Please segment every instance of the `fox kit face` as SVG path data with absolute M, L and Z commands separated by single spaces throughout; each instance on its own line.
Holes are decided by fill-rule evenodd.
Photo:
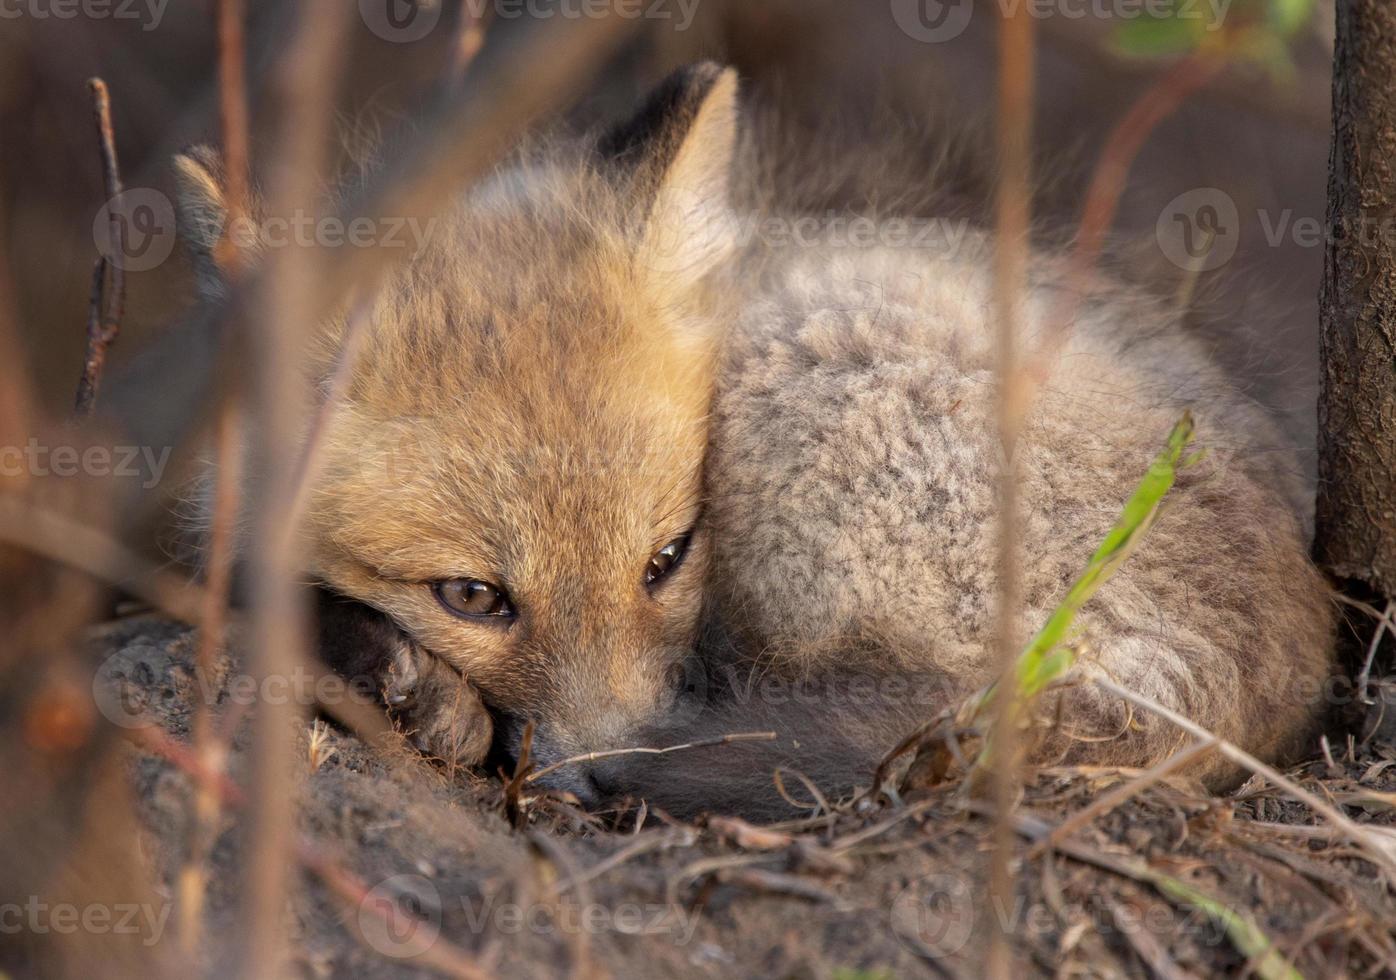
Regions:
M 660 721 L 675 701 L 697 625 L 707 545 L 701 523 L 702 463 L 721 321 L 706 283 L 731 246 L 724 229 L 736 112 L 733 74 L 702 66 L 673 81 L 637 119 L 602 143 L 610 162 L 539 163 L 502 174 L 435 222 L 427 250 L 377 295 L 347 395 L 334 411 L 306 518 L 311 568 L 330 588 L 384 610 L 426 648 L 462 670 L 506 721 L 535 721 L 534 753 L 541 760 L 625 745 L 630 730 Z M 206 163 L 188 156 L 179 160 L 187 227 L 217 228 L 218 185 Z M 194 244 L 212 250 L 216 232 Z
M 461 669 L 497 709 L 538 722 L 537 744 L 570 753 L 607 745 L 669 706 L 696 621 L 707 545 L 698 519 L 711 357 L 658 341 L 666 312 L 617 294 L 613 283 L 561 280 L 556 296 L 528 296 L 517 306 L 457 294 L 446 303 L 475 325 L 415 334 L 411 378 L 368 353 L 352 400 L 338 418 L 312 513 L 316 571 L 331 587 L 385 610 L 424 645 Z M 469 254 L 467 267 L 487 259 Z

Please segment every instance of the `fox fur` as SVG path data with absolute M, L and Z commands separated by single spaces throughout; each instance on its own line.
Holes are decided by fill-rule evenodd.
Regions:
M 995 486 L 1001 455 L 994 419 L 992 239 L 981 232 L 915 246 L 742 241 L 758 209 L 754 137 L 744 137 L 735 74 L 705 63 L 676 74 L 635 116 L 587 149 L 527 154 L 446 208 L 424 253 L 379 291 L 347 394 L 335 408 L 304 525 L 308 574 L 337 594 L 384 613 L 413 648 L 456 671 L 494 721 L 497 748 L 517 751 L 523 723 L 533 722 L 532 758 L 541 765 L 586 752 L 769 726 L 779 740 L 700 751 L 680 766 L 627 758 L 561 769 L 549 781 L 591 803 L 629 793 L 683 811 L 714 807 L 777 813 L 772 768 L 790 765 L 835 794 L 856 785 L 897 738 L 994 678 Z M 1206 458 L 1182 472 L 1149 536 L 1085 608 L 1081 681 L 1052 693 L 1040 758 L 1145 767 L 1180 747 L 1178 731 L 1099 692 L 1088 677 L 1106 675 L 1266 759 L 1289 755 L 1312 733 L 1332 666 L 1333 615 L 1325 583 L 1307 557 L 1301 486 L 1280 428 L 1223 373 L 1170 307 L 1100 276 L 1077 308 L 1075 323 L 1030 414 L 1019 446 L 1023 636 L 1031 635 L 1063 596 L 1185 409 L 1193 413 Z M 182 212 L 196 254 L 210 255 L 222 214 L 216 167 L 205 153 L 181 157 Z M 510 622 L 462 621 L 441 607 L 430 585 L 457 577 L 503 586 L 518 610 Z M 1025 343 L 1041 335 L 1061 306 L 1066 277 L 1060 256 L 1036 256 L 1023 304 Z M 648 557 L 687 534 L 687 554 L 653 590 L 643 584 Z M 1235 775 L 1215 753 L 1196 762 L 1193 774 L 1217 786 Z M 343 324 L 329 323 L 313 364 L 331 362 Z

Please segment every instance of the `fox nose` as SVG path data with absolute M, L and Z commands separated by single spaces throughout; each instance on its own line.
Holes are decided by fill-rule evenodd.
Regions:
M 553 742 L 544 723 L 535 725 L 528 752 L 532 787 L 571 794 L 587 809 L 598 808 L 614 798 L 615 793 L 597 762 L 582 760 L 552 767 L 581 753 L 574 753 Z M 498 765 L 507 773 L 517 772 L 527 720 L 511 716 L 504 722 L 502 736 L 496 744 Z

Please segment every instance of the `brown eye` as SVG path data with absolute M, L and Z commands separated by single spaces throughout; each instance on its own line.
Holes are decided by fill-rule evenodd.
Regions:
M 452 614 L 464 618 L 499 617 L 512 620 L 516 612 L 506 592 L 499 588 L 486 582 L 470 579 L 450 579 L 434 583 L 432 588 L 439 602 Z
M 685 535 L 667 544 L 650 558 L 645 574 L 645 584 L 649 587 L 653 587 L 674 571 L 681 563 L 685 555 L 689 542 L 689 535 Z

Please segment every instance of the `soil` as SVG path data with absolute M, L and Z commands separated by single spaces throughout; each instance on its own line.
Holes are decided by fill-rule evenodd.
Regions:
M 289 914 L 295 968 L 307 977 L 550 976 L 878 977 L 980 975 L 1001 927 L 1007 927 L 1014 972 L 1038 975 L 1278 975 L 1288 962 L 1304 976 L 1375 975 L 1396 970 L 1396 890 L 1361 846 L 1258 777 L 1224 798 L 1180 782 L 1160 782 L 1083 825 L 1056 848 L 1030 852 L 1031 840 L 1135 774 L 1101 770 L 1044 770 L 1033 775 L 1017 809 L 1016 896 L 1011 908 L 996 909 L 988 898 L 987 869 L 992 822 L 957 784 L 881 805 L 844 808 L 766 829 L 715 816 L 689 825 L 655 812 L 589 815 L 561 800 L 513 796 L 498 777 L 442 769 L 389 739 L 370 745 L 324 719 L 310 716 L 295 728 L 300 863 Z M 91 639 L 99 657 L 98 690 L 121 690 L 126 701 L 98 701 L 127 725 L 154 723 L 176 747 L 188 742 L 191 708 L 198 697 L 192 631 L 151 616 L 135 616 L 100 627 Z M 1330 741 L 1329 754 L 1289 771 L 1291 776 L 1378 834 L 1396 832 L 1396 746 L 1387 727 L 1368 739 Z M 193 780 L 160 752 L 130 745 L 126 765 L 138 803 L 142 852 L 153 875 L 172 895 L 187 853 Z M 204 949 L 215 976 L 234 954 L 228 937 L 244 854 L 237 806 L 224 806 L 212 854 Z M 236 709 L 236 658 L 225 660 L 215 688 L 219 715 Z M 253 710 L 247 712 L 234 740 L 228 774 L 239 783 Z M 1206 900 L 1151 881 L 1161 872 L 1215 901 L 1213 915 L 1195 903 Z M 1267 954 L 1244 940 L 1243 920 L 1274 944 Z

